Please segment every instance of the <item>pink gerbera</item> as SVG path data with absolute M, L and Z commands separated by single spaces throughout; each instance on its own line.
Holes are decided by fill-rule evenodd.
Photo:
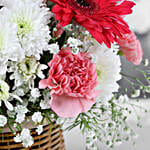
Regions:
M 133 13 L 131 8 L 135 5 L 133 2 L 125 0 L 48 0 L 55 3 L 55 5 L 52 10 L 53 13 L 56 14 L 56 19 L 59 20 L 60 24 L 63 26 L 65 26 L 70 23 L 72 19 L 74 19 L 81 25 L 85 27 L 100 44 L 105 43 L 109 48 L 113 42 L 117 42 L 118 38 L 118 37 L 122 37 L 123 34 L 130 33 L 129 27 L 127 23 L 123 20 L 123 16 Z

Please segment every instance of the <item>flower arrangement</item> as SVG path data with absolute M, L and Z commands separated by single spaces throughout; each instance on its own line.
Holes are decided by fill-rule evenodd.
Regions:
M 138 107 L 143 110 L 147 111 L 139 106 L 134 105 L 127 96 L 128 90 L 118 84 L 121 79 L 129 83 L 132 90 L 131 98 L 138 98 L 142 92 L 145 98 L 150 91 L 150 73 L 148 69 L 144 71 L 136 65 L 143 64 L 144 67 L 148 67 L 148 60 L 142 61 L 143 53 L 140 43 L 135 34 L 130 30 L 128 25 L 124 20 L 124 16 L 132 13 L 132 8 L 135 4 L 131 1 L 107 0 L 51 0 L 47 1 L 39 0 L 2 0 L 0 3 L 0 67 L 0 127 L 1 133 L 6 126 L 15 136 L 15 142 L 22 142 L 24 147 L 30 147 L 34 142 L 29 129 L 23 127 L 24 122 L 32 120 L 37 127 L 37 133 L 40 135 L 43 131 L 43 123 L 46 119 L 52 124 L 54 120 L 58 123 L 62 125 L 62 128 L 67 126 L 66 131 L 78 126 L 86 137 L 87 149 L 91 150 L 98 148 L 98 141 L 105 143 L 108 147 L 112 147 L 130 139 L 136 135 L 133 130 L 128 124 L 127 118 L 131 113 L 131 107 Z M 129 73 L 127 75 L 121 68 L 120 56 L 124 56 L 127 60 L 136 66 L 130 65 L 145 78 L 144 82 L 135 77 L 131 77 Z M 139 116 L 137 116 L 138 125 L 140 127 Z M 20 135 L 15 133 L 16 130 L 21 131 Z

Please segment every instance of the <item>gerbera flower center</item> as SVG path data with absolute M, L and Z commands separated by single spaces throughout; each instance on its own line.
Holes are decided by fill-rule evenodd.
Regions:
M 3 33 L 0 32 L 0 52 L 4 47 L 4 37 Z
M 89 7 L 91 5 L 89 3 L 84 0 L 76 0 L 77 3 L 84 7 Z
M 67 0 L 69 5 L 75 9 L 77 9 L 82 13 L 86 15 L 91 15 L 97 12 L 98 9 L 99 11 L 99 8 L 95 0 Z

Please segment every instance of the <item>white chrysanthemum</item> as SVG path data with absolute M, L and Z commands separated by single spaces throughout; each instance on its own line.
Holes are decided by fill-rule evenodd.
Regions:
M 108 49 L 105 45 L 103 45 L 98 47 L 97 48 L 95 52 L 95 53 L 97 57 L 97 71 L 99 84 L 97 88 L 101 90 L 101 93 L 99 97 L 97 98 L 100 100 L 110 100 L 113 95 L 113 92 L 117 92 L 119 88 L 117 81 L 121 79 L 121 75 L 120 74 L 121 70 L 121 66 L 120 57 L 115 53 L 114 53 L 112 49 Z
M 146 33 L 149 29 L 150 31 L 150 18 L 149 20 L 150 12 L 150 1 L 148 0 L 138 0 L 140 1 L 135 1 L 136 3 L 136 7 L 133 8 L 133 13 L 130 15 L 126 17 L 127 22 L 130 24 L 133 30 L 139 33 Z
M 40 123 L 42 121 L 43 117 L 41 113 L 42 112 L 35 112 L 32 116 L 32 120 L 36 123 Z
M 9 96 L 10 96 L 9 89 L 10 89 L 9 86 L 5 81 L 1 80 L 0 81 L 0 108 L 2 104 L 2 100 L 3 101 L 5 105 L 8 109 L 12 111 L 13 110 L 13 106 L 12 105 L 8 100 Z
M 39 78 L 43 78 L 45 77 L 42 71 L 43 70 L 47 68 L 47 66 L 43 64 L 41 64 L 33 57 L 26 57 L 23 61 L 18 63 L 19 62 L 11 62 L 9 63 L 9 67 L 8 72 L 13 72 L 13 73 L 10 77 L 11 80 L 15 79 L 15 86 L 13 87 L 18 87 L 25 83 L 29 83 L 30 86 L 36 77 L 37 75 Z
M 1 80 L 0 81 L 0 102 L 3 101 L 7 100 L 9 97 L 9 86 L 8 85 L 5 81 Z
M 43 2 L 45 1 L 41 0 L 21 0 L 27 3 L 36 3 L 36 5 L 38 5 L 40 7 L 45 4 Z
M 22 58 L 21 52 L 20 50 L 20 46 L 17 36 L 17 26 L 13 23 L 9 23 L 7 19 L 7 14 L 8 12 L 4 10 L 3 12 L 0 12 L 0 74 L 5 74 L 7 69 L 7 63 L 8 59 L 11 60 L 20 60 L 20 58 Z M 20 57 L 17 57 L 18 56 Z
M 39 7 L 39 5 L 36 1 L 22 0 L 14 0 L 12 6 L 8 11 L 9 19 L 12 23 L 16 23 L 18 28 L 18 32 L 17 32 L 22 48 L 25 53 L 26 56 L 32 56 L 32 55 L 36 57 L 36 59 L 40 59 L 40 54 L 42 54 L 44 50 L 47 50 L 48 48 L 48 43 L 51 38 L 49 28 L 47 24 L 49 23 L 49 20 L 51 15 L 49 11 L 49 8 L 43 7 Z
M 32 136 L 31 137 L 29 129 L 23 129 L 21 133 L 22 134 L 17 134 L 15 138 L 14 137 L 14 141 L 18 143 L 18 142 L 22 142 L 23 146 L 26 148 L 30 146 L 32 146 L 32 145 L 34 142 Z
M 0 127 L 4 127 L 7 123 L 7 118 L 5 116 L 1 115 L 0 116 Z

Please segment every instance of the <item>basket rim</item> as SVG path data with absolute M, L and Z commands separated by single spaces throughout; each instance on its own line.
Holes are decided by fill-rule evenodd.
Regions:
M 50 124 L 48 121 L 48 120 L 45 119 L 43 122 L 43 124 L 35 124 L 32 120 L 31 116 L 29 119 L 29 121 L 26 120 L 23 122 L 21 127 L 24 128 L 32 130 L 34 129 L 35 130 L 36 129 L 38 125 L 41 125 L 46 126 Z M 6 124 L 3 129 L 2 134 L 7 134 L 12 133 L 8 126 L 8 124 Z M 15 127 L 11 126 L 11 128 L 12 128 L 14 132 L 19 132 Z M 56 124 L 55 120 L 54 123 Z
M 31 130 L 31 134 L 33 137 L 35 141 L 33 145 L 32 146 L 28 148 L 24 148 L 22 144 L 23 143 L 15 143 L 13 137 L 16 135 L 13 135 L 13 133 L 8 132 L 3 135 L 2 134 L 1 132 L 0 137 L 1 138 L 2 135 L 4 138 L 4 140 L 0 145 L 0 149 L 5 149 L 3 150 L 11 149 L 9 150 L 13 149 L 14 150 L 15 148 L 24 150 L 34 149 L 41 150 L 45 150 L 45 148 L 48 149 L 46 148 L 53 150 L 59 149 L 60 150 L 65 150 L 65 144 L 63 134 L 59 124 L 56 124 L 56 127 L 50 123 L 46 125 L 44 125 L 43 129 L 43 133 L 41 135 L 35 134 L 35 128 L 32 128 Z M 52 129 L 52 130 L 50 129 L 51 127 Z

